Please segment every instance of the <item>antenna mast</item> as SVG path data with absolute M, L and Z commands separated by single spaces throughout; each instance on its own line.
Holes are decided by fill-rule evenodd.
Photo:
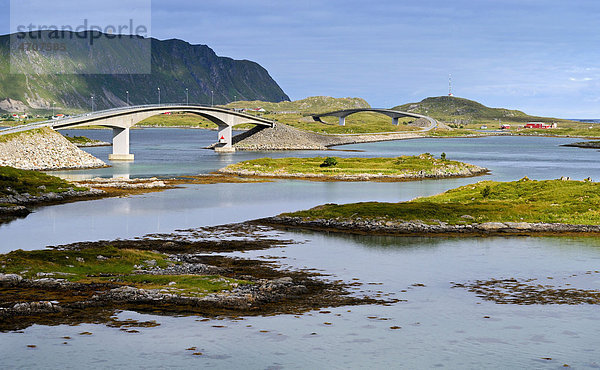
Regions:
M 449 74 L 449 91 L 448 96 L 452 97 L 453 96 L 452 89 L 452 81 L 451 74 Z

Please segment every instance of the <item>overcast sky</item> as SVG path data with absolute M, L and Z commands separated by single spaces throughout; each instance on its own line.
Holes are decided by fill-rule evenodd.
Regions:
M 179 38 L 194 44 L 207 44 L 222 56 L 253 60 L 263 65 L 293 100 L 318 95 L 363 97 L 374 107 L 388 107 L 433 96 L 445 95 L 448 91 L 448 75 L 452 74 L 454 95 L 479 101 L 487 105 L 524 110 L 528 113 L 569 118 L 600 118 L 600 0 L 422 0 L 418 1 L 384 0 L 380 1 L 330 0 L 275 1 L 269 0 L 158 0 L 152 2 L 152 36 L 160 39 Z M 54 10 L 51 5 L 35 10 L 35 20 L 50 23 L 65 16 L 64 10 Z M 75 0 L 56 0 L 57 4 L 73 2 L 79 18 L 91 17 L 89 3 Z M 3 33 L 9 33 L 9 0 L 0 0 L 5 19 L 0 23 Z

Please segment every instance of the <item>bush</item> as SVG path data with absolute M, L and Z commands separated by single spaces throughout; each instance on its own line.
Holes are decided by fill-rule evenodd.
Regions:
M 489 185 L 487 186 L 486 186 L 481 190 L 481 194 L 483 198 L 487 198 L 490 194 L 491 193 L 491 189 Z
M 327 157 L 321 165 L 320 163 L 320 167 L 332 167 L 337 165 L 338 163 L 337 159 L 333 157 Z
M 441 154 L 441 159 L 445 161 L 446 159 L 446 154 L 447 153 L 443 152 Z

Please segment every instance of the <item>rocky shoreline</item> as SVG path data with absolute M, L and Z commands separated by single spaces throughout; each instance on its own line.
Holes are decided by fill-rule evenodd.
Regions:
M 430 179 L 437 179 L 467 177 L 472 177 L 490 173 L 487 168 L 471 165 L 471 167 L 461 168 L 457 169 L 456 172 L 452 172 L 440 170 L 435 170 L 429 173 L 425 171 L 420 171 L 396 175 L 374 174 L 338 174 L 334 175 L 328 174 L 306 173 L 275 173 L 247 170 L 235 170 L 224 168 L 217 171 L 218 173 L 248 177 L 287 179 L 292 179 L 326 181 L 407 181 Z
M 554 223 L 501 222 L 492 222 L 452 225 L 441 222 L 437 224 L 429 224 L 419 221 L 403 222 L 405 221 L 373 220 L 357 218 L 352 220 L 328 219 L 320 219 L 308 220 L 298 217 L 277 216 L 256 220 L 257 223 L 275 227 L 279 226 L 305 229 L 362 234 L 377 234 L 407 236 L 420 236 L 467 235 L 482 236 L 505 235 L 557 235 L 580 234 L 600 234 L 600 225 L 577 225 Z
M 277 302 L 285 298 L 297 297 L 308 292 L 308 288 L 299 281 L 295 283 L 291 277 L 283 277 L 272 279 L 258 279 L 247 285 L 239 285 L 230 291 L 221 293 L 213 293 L 197 297 L 184 296 L 159 289 L 143 289 L 127 285 L 109 284 L 94 284 L 72 283 L 60 278 L 23 279 L 19 274 L 0 274 L 0 289 L 41 290 L 49 292 L 87 292 L 86 298 L 75 302 L 61 302 L 57 299 L 13 303 L 5 307 L 0 307 L 0 319 L 8 321 L 12 318 L 44 314 L 57 314 L 68 315 L 74 311 L 88 308 L 128 306 L 154 306 L 157 310 L 160 306 L 167 311 L 199 312 L 212 311 L 252 311 L 254 307 L 273 302 Z M 189 274 L 196 273 L 188 265 Z
M 95 189 L 81 190 L 81 191 L 70 189 L 60 193 L 52 192 L 41 193 L 37 195 L 32 195 L 28 193 L 17 193 L 0 198 L 0 223 L 11 220 L 17 217 L 24 217 L 33 212 L 32 207 L 43 205 L 49 205 L 62 203 L 77 200 L 96 198 L 105 195 L 104 190 Z
M 137 178 L 133 179 L 119 178 L 93 178 L 91 179 L 74 181 L 78 186 L 98 188 L 109 189 L 130 189 L 134 190 L 145 189 L 161 189 L 171 187 L 168 183 L 169 180 L 164 180 L 155 177 L 151 178 Z
M 18 193 L 0 198 L 0 204 L 11 204 L 20 206 L 33 205 L 44 203 L 48 203 L 59 202 L 76 198 L 91 197 L 104 194 L 104 191 L 96 189 L 80 190 L 69 189 L 59 193 L 54 192 L 42 193 L 38 195 L 32 195 L 27 193 L 19 194 Z
M 570 147 L 588 148 L 591 149 L 600 149 L 600 141 L 587 141 L 585 142 L 579 142 L 561 145 L 561 146 Z
M 27 193 L 19 193 L 13 190 L 11 194 L 0 197 L 0 223 L 9 221 L 19 217 L 24 217 L 32 213 L 34 208 L 77 201 L 140 193 L 149 191 L 162 190 L 174 187 L 165 181 L 156 178 L 144 179 L 107 179 L 97 178 L 95 179 L 76 181 L 72 182 L 73 188 L 58 192 L 42 192 L 35 195 Z M 76 190 L 75 187 L 80 187 L 87 188 L 87 190 Z
M 120 178 L 95 178 L 83 180 L 72 181 L 73 186 L 88 188 L 88 190 L 80 190 L 70 189 L 60 192 L 45 192 L 35 195 L 27 193 L 19 193 L 14 191 L 11 195 L 0 197 L 0 223 L 7 222 L 20 217 L 24 217 L 32 213 L 34 208 L 83 200 L 132 195 L 175 188 L 180 185 L 191 184 L 241 183 L 266 181 L 267 180 L 252 179 L 241 177 L 218 174 L 214 175 L 209 174 L 182 178 L 159 179 L 155 177 L 151 178 L 136 178 L 132 179 Z

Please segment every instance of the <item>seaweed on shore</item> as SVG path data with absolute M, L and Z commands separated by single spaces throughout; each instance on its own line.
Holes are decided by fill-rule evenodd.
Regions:
M 535 283 L 536 279 L 521 280 L 513 278 L 499 279 L 480 280 L 464 283 L 452 283 L 454 288 L 464 288 L 481 298 L 487 301 L 492 301 L 498 304 L 539 305 L 558 304 L 565 305 L 576 305 L 585 304 L 600 305 L 600 291 L 595 290 L 579 289 L 571 287 L 563 288 Z

